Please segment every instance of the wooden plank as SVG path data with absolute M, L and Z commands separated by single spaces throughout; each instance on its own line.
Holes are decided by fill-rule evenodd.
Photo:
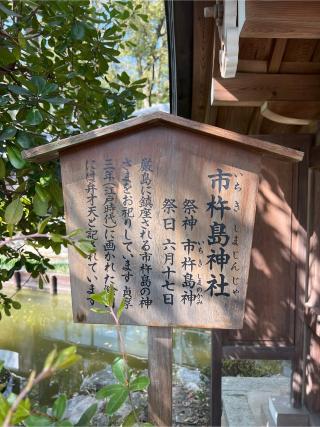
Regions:
M 224 79 L 220 77 L 215 77 L 214 82 L 214 99 L 218 101 L 267 101 L 271 100 L 296 101 L 319 101 L 320 97 L 320 77 L 317 75 L 307 75 L 279 74 L 271 74 L 237 73 L 234 79 Z
M 282 61 L 279 71 L 280 73 L 297 74 L 320 74 L 320 62 L 300 62 L 302 61 L 296 62 Z
M 320 145 L 316 146 L 311 149 L 310 157 L 310 160 L 309 167 L 319 169 L 320 167 Z
M 312 413 L 319 414 L 320 410 L 320 338 L 317 336 L 310 333 L 310 337 L 308 349 L 308 360 L 306 374 L 306 388 L 305 405 Z M 320 425 L 317 423 L 313 425 Z
M 240 37 L 239 42 L 239 59 L 244 60 L 268 61 L 270 57 L 272 49 L 273 40 L 269 38 L 261 39 L 249 38 L 251 39 L 245 38 Z
M 211 335 L 211 379 L 210 388 L 211 394 L 210 417 L 211 421 L 210 426 L 221 426 L 222 408 L 222 331 L 218 330 L 212 330 Z
M 232 101 L 228 100 L 217 100 L 215 99 L 212 106 L 213 108 L 220 107 L 247 107 L 258 107 L 262 105 L 263 105 L 264 101 L 240 101 L 236 100 Z M 213 121 L 209 123 L 213 124 Z M 220 126 L 223 127 L 223 125 Z
M 262 73 L 266 73 L 268 70 L 268 62 L 263 60 L 253 60 L 239 59 L 238 62 L 238 69 L 237 67 L 238 72 L 245 72 Z
M 319 24 L 320 18 L 320 3 L 316 1 L 278 1 L 274 1 L 271 6 L 269 1 L 251 0 L 246 2 L 246 20 L 243 28 L 241 32 L 241 37 L 252 38 L 301 38 L 312 39 L 320 38 L 320 28 Z
M 90 229 L 91 220 L 88 191 L 94 187 L 95 238 L 96 252 L 93 273 L 90 260 L 83 262 L 79 254 L 71 248 L 69 253 L 74 320 L 90 323 L 113 323 L 109 315 L 102 317 L 91 310 L 89 293 L 93 285 L 95 292 L 100 291 L 111 281 L 117 284 L 116 307 L 130 290 L 129 304 L 122 314 L 122 324 L 136 324 L 150 326 L 175 326 L 228 329 L 237 329 L 242 327 L 254 217 L 255 213 L 255 198 L 258 184 L 261 155 L 241 149 L 239 145 L 228 145 L 217 139 L 211 147 L 205 136 L 192 134 L 182 129 L 169 129 L 163 127 L 143 129 L 136 133 L 115 138 L 109 142 L 87 144 L 78 150 L 70 149 L 61 155 L 62 177 L 67 227 L 69 231 L 79 228 Z M 222 258 L 216 259 L 216 238 L 212 236 L 212 217 L 222 219 L 227 235 L 221 238 Z M 228 204 L 223 212 L 217 213 L 215 208 L 209 212 L 218 192 Z M 141 160 L 146 158 L 150 163 L 148 177 L 148 191 L 142 184 L 145 179 Z M 221 188 L 216 185 L 217 172 L 223 170 L 225 174 Z M 128 214 L 123 205 L 131 206 L 129 230 L 123 213 Z M 124 175 L 130 178 L 130 197 L 124 191 L 125 185 Z M 148 221 L 143 221 L 142 203 L 147 206 Z M 192 201 L 191 210 L 184 208 L 186 200 Z M 129 277 L 124 273 L 129 270 L 124 259 L 129 261 L 130 273 Z M 111 225 L 106 213 L 113 212 Z M 112 205 L 106 201 L 110 200 L 110 184 L 112 189 Z M 106 224 L 113 231 L 106 234 Z
M 272 112 L 288 117 L 296 119 L 311 120 L 315 120 L 320 119 L 320 101 L 305 102 L 295 101 L 287 102 L 289 101 L 268 101 L 268 107 Z
M 261 115 L 271 121 L 282 124 L 289 125 L 295 125 L 302 126 L 309 125 L 311 121 L 309 119 L 305 119 L 287 116 L 289 115 L 285 111 L 285 114 L 278 114 L 280 113 L 274 111 L 274 109 L 270 108 L 270 106 L 269 102 L 265 102 L 261 107 L 260 109 Z
M 254 137 L 277 144 L 280 144 L 284 146 L 297 148 L 298 147 L 302 147 L 310 145 L 314 142 L 314 134 L 300 134 L 263 134 L 253 135 Z
M 213 64 L 212 66 L 214 47 L 214 35 L 215 25 L 213 19 L 204 18 L 204 8 L 212 5 L 213 1 L 195 1 L 194 3 L 193 16 L 194 14 L 193 23 L 193 75 L 192 108 L 192 119 L 197 121 L 204 122 L 208 114 L 210 107 L 210 94 L 212 70 Z
M 279 160 L 263 158 L 258 192 L 254 234 L 253 240 L 244 325 L 243 330 L 228 332 L 228 343 L 235 342 L 247 345 L 259 344 L 264 347 L 272 344 L 276 346 L 290 345 L 294 344 L 294 303 L 295 299 L 294 276 L 296 266 L 292 246 L 292 235 L 295 231 L 292 227 L 294 195 L 297 190 L 296 181 L 294 177 L 294 169 L 297 165 L 287 164 Z M 289 135 L 278 135 L 272 140 L 282 144 L 289 143 Z M 272 138 L 274 135 L 265 135 L 266 138 Z
M 160 426 L 172 426 L 172 362 L 173 358 L 172 353 L 172 328 L 148 327 L 148 349 L 149 371 L 150 384 L 148 392 L 148 405 L 149 421 L 155 425 Z
M 319 190 L 320 180 L 320 171 L 313 169 L 310 174 L 311 186 L 310 184 L 309 225 L 309 264 L 308 287 L 308 301 L 306 305 L 306 321 L 308 326 L 307 330 L 306 349 L 306 381 L 305 404 L 311 412 L 320 413 L 320 284 L 319 280 L 320 274 L 320 229 L 319 214 L 320 194 Z
M 316 48 L 317 48 L 317 40 L 303 39 L 289 39 L 287 45 L 287 46 L 283 60 L 288 62 L 293 61 L 297 61 L 306 62 L 311 61 Z
M 27 160 L 40 163 L 58 158 L 60 151 L 91 141 L 107 141 L 116 136 L 131 132 L 135 132 L 141 128 L 164 124 L 183 129 L 188 129 L 189 131 L 208 136 L 215 136 L 223 140 L 238 143 L 249 149 L 257 151 L 263 151 L 267 154 L 277 157 L 293 161 L 300 161 L 304 155 L 298 151 L 287 148 L 281 147 L 243 135 L 223 129 L 193 121 L 176 116 L 161 112 L 158 112 L 142 116 L 104 127 L 78 135 L 27 150 L 23 151 L 23 157 Z M 225 79 L 229 81 L 234 79 Z
M 295 307 L 295 353 L 292 365 L 291 390 L 291 399 L 293 406 L 297 408 L 301 407 L 302 403 L 304 371 L 304 353 L 305 327 L 304 318 L 306 294 L 309 264 L 308 266 L 308 238 L 307 234 L 308 224 L 308 180 L 309 146 L 300 146 L 299 149 L 304 149 L 305 153 L 304 160 L 298 166 L 298 172 L 297 176 L 298 184 L 298 191 L 296 199 L 296 205 L 295 214 L 296 218 L 293 223 L 294 232 L 293 239 L 293 255 L 296 261 L 295 284 L 296 288 Z
M 307 325 L 312 331 L 316 336 L 320 337 L 320 305 L 316 306 L 311 305 L 307 304 L 306 307 L 305 316 L 305 320 Z M 317 302 L 320 303 L 320 301 Z
M 251 121 L 250 121 L 247 133 L 248 134 L 250 135 L 259 133 L 261 125 L 263 120 L 263 116 L 261 115 L 260 108 L 256 108 L 252 115 Z
M 192 69 L 191 65 L 193 56 L 193 32 L 190 30 L 193 26 L 193 2 L 189 0 L 182 2 L 164 2 L 166 11 L 169 58 L 170 97 L 171 113 L 187 118 L 191 118 L 192 80 Z
M 271 58 L 269 62 L 268 68 L 268 72 L 271 73 L 277 73 L 279 70 L 281 63 L 286 47 L 287 43 L 287 39 L 276 39 L 275 43 Z
M 266 342 L 266 345 L 262 344 L 258 345 L 231 345 L 223 346 L 223 359 L 241 359 L 280 360 L 290 360 L 293 358 L 295 350 L 293 345 L 282 345 L 273 344 L 273 346 L 268 346 Z

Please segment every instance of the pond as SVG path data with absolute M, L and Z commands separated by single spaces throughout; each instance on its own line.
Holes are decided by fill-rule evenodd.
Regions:
M 75 324 L 72 319 L 71 298 L 70 293 L 61 293 L 53 296 L 49 292 L 24 289 L 18 293 L 17 298 L 22 303 L 22 310 L 14 311 L 11 318 L 3 318 L 1 322 L 0 345 L 0 360 L 4 360 L 9 369 L 20 376 L 26 377 L 32 369 L 41 370 L 45 357 L 56 345 L 59 349 L 71 344 L 76 345 L 82 357 L 81 362 L 48 381 L 41 384 L 37 392 L 40 403 L 44 404 L 49 403 L 52 396 L 62 392 L 70 396 L 78 391 L 85 377 L 103 369 L 106 365 L 111 363 L 118 353 L 118 345 L 115 327 L 108 325 L 97 325 Z M 210 336 L 208 331 L 177 329 L 174 332 L 174 363 L 195 368 L 204 368 L 210 366 Z M 134 326 L 123 326 L 123 333 L 130 364 L 133 368 L 142 369 L 147 367 L 147 328 Z

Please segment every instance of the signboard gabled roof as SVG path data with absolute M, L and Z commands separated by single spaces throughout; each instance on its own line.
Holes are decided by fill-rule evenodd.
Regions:
M 165 125 L 173 127 L 185 129 L 191 132 L 204 135 L 208 137 L 214 137 L 226 141 L 242 145 L 245 149 L 263 152 L 264 154 L 290 161 L 301 161 L 303 158 L 303 153 L 297 150 L 289 148 L 262 140 L 230 131 L 217 127 L 197 122 L 162 112 L 154 113 L 134 118 L 118 123 L 96 129 L 82 134 L 76 135 L 27 150 L 23 151 L 23 157 L 27 160 L 39 163 L 53 160 L 58 158 L 60 152 L 66 149 L 84 144 L 90 141 L 97 140 L 107 136 L 115 136 L 120 134 L 133 132 L 150 126 Z

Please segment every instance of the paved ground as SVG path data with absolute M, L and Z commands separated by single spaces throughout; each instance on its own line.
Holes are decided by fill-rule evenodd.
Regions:
M 268 404 L 268 400 L 270 396 L 284 395 L 289 393 L 290 387 L 290 378 L 283 376 L 274 376 L 272 377 L 253 378 L 245 377 L 224 377 L 222 382 L 223 392 L 223 405 L 224 413 L 222 425 L 232 427 L 243 427 L 266 426 L 266 409 Z

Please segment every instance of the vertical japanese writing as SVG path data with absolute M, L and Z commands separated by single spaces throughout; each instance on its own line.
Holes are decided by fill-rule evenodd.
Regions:
M 197 215 L 198 207 L 195 200 L 186 198 L 183 202 L 183 208 L 184 218 L 182 222 L 183 227 L 187 236 L 190 236 L 184 239 L 181 243 L 183 247 L 184 255 L 183 259 L 181 263 L 183 274 L 183 280 L 182 284 L 183 292 L 181 296 L 181 302 L 184 304 L 189 304 L 191 307 L 194 302 L 198 304 L 202 304 L 202 292 L 201 279 L 199 273 L 195 278 L 194 274 L 194 270 L 197 266 L 197 261 L 195 257 L 195 252 L 197 248 L 201 253 L 202 249 L 200 243 L 190 238 L 195 226 L 197 225 L 198 221 Z M 201 267 L 201 260 L 199 260 L 198 267 Z
M 223 193 L 230 188 L 230 183 L 232 176 L 232 174 L 225 172 L 221 169 L 217 167 L 217 172 L 208 176 L 211 182 L 211 187 L 215 194 L 211 194 L 211 198 L 207 204 L 207 210 L 211 218 L 210 231 L 208 238 L 208 244 L 210 247 L 210 252 L 207 256 L 209 268 L 212 271 L 216 265 L 220 271 L 218 272 L 219 277 L 211 272 L 210 273 L 211 278 L 207 281 L 208 287 L 205 291 L 209 293 L 210 297 L 217 296 L 222 296 L 229 297 L 230 295 L 226 288 L 228 288 L 229 284 L 226 280 L 225 269 L 230 260 L 230 254 L 226 251 L 228 250 L 230 237 L 226 230 L 226 226 L 224 222 L 224 218 L 227 212 L 231 210 L 228 201 L 223 199 Z
M 97 197 L 96 176 L 96 164 L 95 160 L 86 160 L 86 186 L 85 190 L 86 194 L 87 216 L 87 229 L 86 234 L 87 238 L 92 240 L 94 248 L 96 248 L 96 241 L 98 240 L 97 221 L 99 217 L 97 211 L 96 201 Z M 94 300 L 89 296 L 95 293 L 95 284 L 97 280 L 97 255 L 95 251 L 94 253 L 89 255 L 88 259 L 89 275 L 87 276 L 88 288 L 87 292 L 88 297 L 86 298 L 90 305 L 94 305 Z
M 174 268 L 176 245 L 176 243 L 173 238 L 176 225 L 176 219 L 175 215 L 177 207 L 176 202 L 174 198 L 165 198 L 162 204 L 162 210 L 164 215 L 163 222 L 163 228 L 164 226 L 166 240 L 163 244 L 164 256 L 164 268 L 162 272 L 164 279 L 164 284 L 162 285 L 163 291 L 163 300 L 164 304 L 169 305 L 174 305 L 174 293 L 175 283 L 174 276 L 176 272 Z
M 103 204 L 104 222 L 104 226 L 105 230 L 104 235 L 104 243 L 103 247 L 105 264 L 104 265 L 105 276 L 104 277 L 104 287 L 107 289 L 113 281 L 115 270 L 115 257 L 116 259 L 115 250 L 116 249 L 115 242 L 115 230 L 117 225 L 115 201 L 116 200 L 115 181 L 114 173 L 115 169 L 112 159 L 106 158 L 104 163 L 103 174 L 103 182 L 104 200 Z
M 141 308 L 148 308 L 152 305 L 153 301 L 150 297 L 151 293 L 151 273 L 152 269 L 151 262 L 152 257 L 151 248 L 152 235 L 151 231 L 152 209 L 153 205 L 152 198 L 152 162 L 150 158 L 144 158 L 141 160 L 140 171 L 140 197 L 139 204 L 141 224 L 140 236 L 141 240 L 141 253 L 140 251 L 141 262 L 140 273 L 141 271 L 140 293 L 141 297 L 139 302 Z
M 232 276 L 232 284 L 234 287 L 232 291 L 234 295 L 239 294 L 240 279 L 239 274 L 240 269 L 239 264 L 239 225 L 234 224 L 233 230 L 232 249 L 232 264 L 231 268 Z M 235 180 L 234 191 L 236 195 L 242 191 L 241 177 L 244 175 L 241 171 L 239 174 L 234 174 Z M 239 215 L 240 209 L 241 207 L 239 201 L 236 199 L 234 202 L 233 210 L 235 218 Z
M 130 171 L 132 164 L 131 160 L 126 159 L 122 162 L 121 181 L 123 187 L 122 206 L 122 211 L 121 213 L 124 225 L 124 233 L 122 243 L 125 249 L 125 253 L 122 257 L 123 259 L 122 272 L 121 276 L 124 278 L 125 284 L 123 291 L 123 297 L 125 305 L 125 309 L 128 309 L 132 304 L 132 298 L 131 279 L 133 275 L 131 263 L 131 259 L 133 256 L 132 246 L 133 242 L 131 238 L 130 231 L 132 225 L 132 221 L 134 217 L 133 202 L 134 204 L 133 197 L 131 192 L 132 186 Z

